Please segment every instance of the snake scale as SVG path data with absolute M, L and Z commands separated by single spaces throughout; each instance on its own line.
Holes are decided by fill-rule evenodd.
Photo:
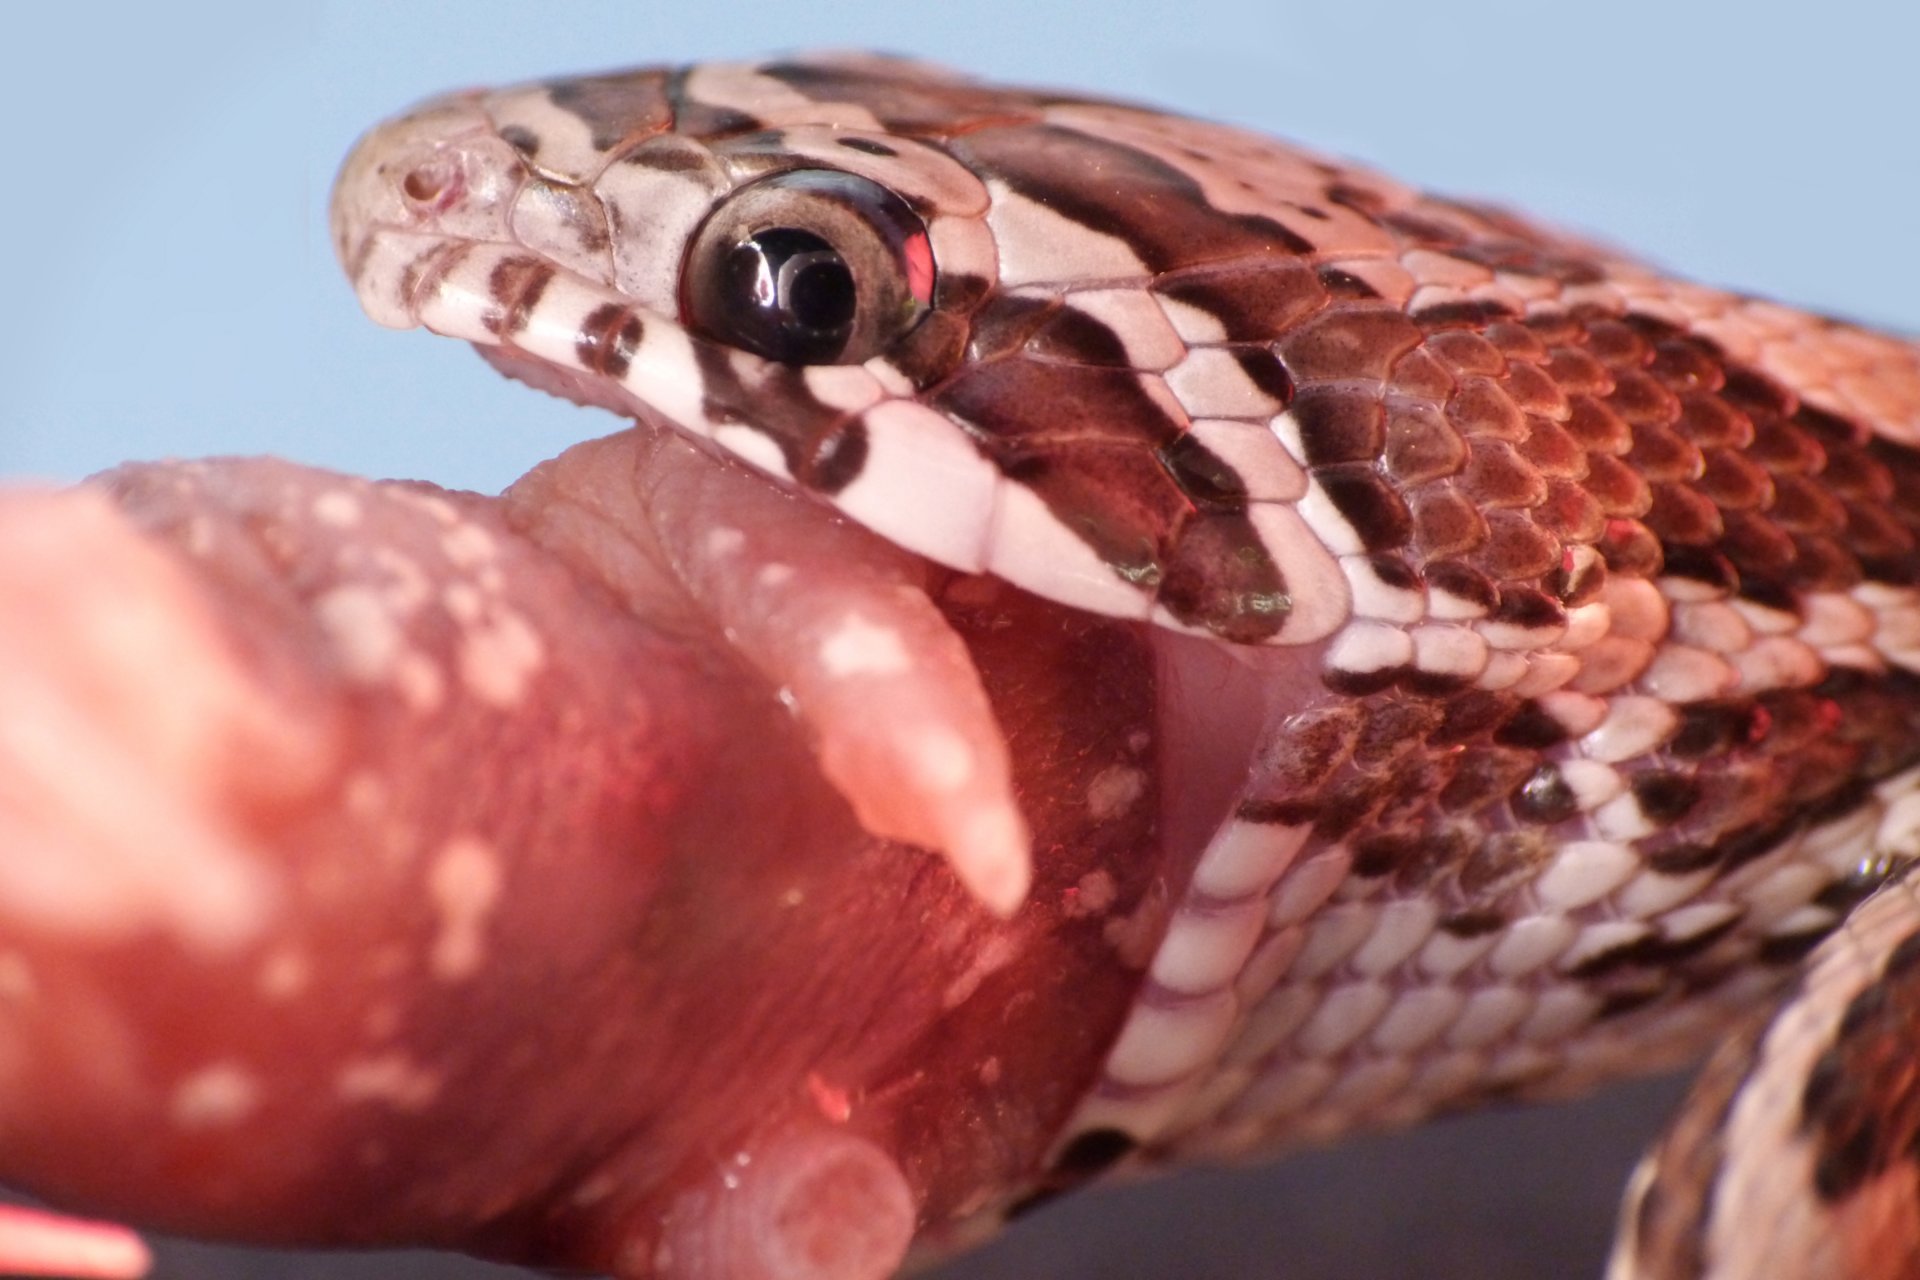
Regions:
M 1675 1124 L 1632 1181 L 1610 1278 L 1920 1277 L 1920 898 L 1910 869 L 1920 856 L 1920 345 L 1671 277 L 1608 248 L 1241 130 L 1105 100 L 988 85 L 916 61 L 836 55 L 606 74 L 441 97 L 367 134 L 341 172 L 332 225 L 339 256 L 373 319 L 470 340 L 504 373 L 640 424 L 522 483 L 526 502 L 591 490 L 577 508 L 612 526 L 640 491 L 670 576 L 804 725 L 826 782 L 867 834 L 926 853 L 896 915 L 908 938 L 827 973 L 933 964 L 940 995 L 909 1035 L 886 995 L 852 1041 L 782 1056 L 765 1111 L 695 1144 L 634 1165 L 612 1155 L 462 1229 L 418 1228 L 415 1238 L 631 1276 L 874 1277 L 972 1241 L 1057 1194 L 1110 1171 L 1279 1151 L 1499 1100 L 1555 1096 L 1714 1053 Z M 558 523 L 541 528 L 621 593 L 612 558 Z

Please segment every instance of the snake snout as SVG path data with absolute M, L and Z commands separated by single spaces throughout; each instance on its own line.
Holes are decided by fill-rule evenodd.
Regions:
M 524 158 L 498 136 L 473 94 L 437 99 L 377 127 L 358 139 L 336 178 L 330 206 L 330 230 L 334 249 L 369 314 L 380 323 L 403 328 L 419 323 L 412 297 L 426 264 L 458 244 L 508 239 L 511 202 L 527 180 Z

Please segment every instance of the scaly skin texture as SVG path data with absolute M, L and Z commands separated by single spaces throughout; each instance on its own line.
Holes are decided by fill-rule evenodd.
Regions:
M 162 891 L 138 847 L 68 792 L 20 807 L 36 848 L 79 845 L 107 872 L 82 890 L 16 873 L 18 1058 L 0 1171 L 77 1206 L 195 1229 L 274 1239 L 418 1240 L 632 1276 L 884 1275 L 914 1235 L 930 1253 L 1118 1163 L 1263 1150 L 1411 1121 L 1489 1097 L 1544 1096 L 1695 1055 L 1789 993 L 1773 1027 L 1737 1041 L 1635 1186 L 1616 1276 L 1908 1275 L 1919 1237 L 1910 1156 L 1908 876 L 1920 830 L 1920 353 L 1911 343 L 1668 278 L 1502 213 L 1423 195 L 1261 137 L 1150 111 L 954 78 L 918 63 L 832 58 L 646 71 L 447 97 L 374 131 L 341 177 L 333 228 L 342 260 L 374 318 L 473 340 L 503 370 L 539 387 L 638 417 L 636 429 L 540 469 L 498 502 L 343 481 L 265 464 L 132 472 L 111 482 L 145 543 L 83 504 L 199 674 L 164 696 L 140 689 L 130 654 L 13 641 L 74 710 L 68 753 L 104 740 L 173 812 L 184 870 L 208 893 Z M 775 210 L 768 226 L 844 232 L 849 209 L 903 208 L 830 248 L 855 266 L 859 361 L 801 367 L 728 332 L 701 245 L 734 202 Z M 84 584 L 27 580 L 84 633 L 99 607 Z M 48 757 L 16 747 L 17 776 L 45 787 Z

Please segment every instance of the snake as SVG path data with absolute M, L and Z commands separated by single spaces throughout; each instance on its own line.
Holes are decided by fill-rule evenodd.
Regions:
M 624 1276 L 878 1276 L 968 1244 L 1084 1182 L 1180 1162 L 1265 1156 L 1496 1102 L 1557 1097 L 1709 1056 L 1692 1093 L 1629 1185 L 1608 1280 L 1920 1277 L 1920 872 L 1920 346 L 1905 338 L 1677 278 L 1608 246 L 1235 127 L 1075 93 L 998 86 L 916 60 L 839 53 L 615 72 L 437 97 L 367 133 L 342 168 L 331 213 L 334 249 L 373 320 L 465 340 L 509 377 L 636 422 L 638 467 L 581 473 L 671 496 L 678 467 L 713 471 L 700 526 L 665 533 L 678 574 L 815 737 L 823 773 L 867 832 L 922 849 L 980 919 L 1009 930 L 948 993 L 951 1016 L 1039 938 L 1070 938 L 1079 989 L 1005 998 L 992 1034 L 1069 1045 L 1072 1068 L 1006 1085 L 1021 1050 L 980 1063 L 959 1111 L 931 1121 L 872 1081 L 813 1091 L 818 1117 L 748 1139 L 722 1182 L 654 1186 L 639 1243 L 585 1257 Z M 1038 716 L 1072 739 L 1064 820 L 1038 813 L 1010 694 L 982 656 L 994 633 L 1076 693 Z M 838 569 L 883 579 L 865 601 L 925 581 L 946 622 L 908 607 L 819 631 L 790 610 Z M 777 547 L 724 517 L 778 503 Z M 773 1228 L 744 1226 L 764 1196 L 784 1207 Z M 846 676 L 894 682 L 850 697 Z M 1021 999 L 1054 1003 L 1015 1027 Z

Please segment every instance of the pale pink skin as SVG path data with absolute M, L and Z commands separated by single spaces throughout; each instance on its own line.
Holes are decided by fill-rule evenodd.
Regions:
M 175 1231 L 272 1242 L 428 1243 L 550 1265 L 674 1275 L 739 1232 L 728 1195 L 744 1154 L 785 1172 L 826 1151 L 816 1225 L 879 1217 L 873 1239 L 838 1246 L 881 1274 L 912 1228 L 934 1244 L 973 1214 L 1032 1188 L 1054 1134 L 1092 1077 L 1140 978 L 1115 959 L 1113 920 L 1131 919 L 1147 943 L 1183 870 L 1154 837 L 1156 802 L 1090 817 L 1089 786 L 1155 730 L 1155 657 L 1141 631 L 928 567 L 747 474 L 639 429 L 570 452 L 497 499 L 354 480 L 270 460 L 125 467 L 74 493 L 13 492 L 0 505 L 0 816 L 0 1178 L 70 1209 Z M 699 512 L 723 512 L 757 564 L 791 555 L 827 591 L 901 610 L 902 627 L 950 625 L 984 684 L 1040 858 L 1027 904 L 1009 921 L 983 908 L 935 853 L 868 834 L 841 793 L 860 786 L 858 753 L 829 783 L 806 704 L 810 640 L 770 655 L 714 621 L 743 583 L 675 530 Z M 915 688 L 963 707 L 977 686 L 940 667 Z M 1105 914 L 1081 909 L 1088 886 L 1113 899 Z M 785 698 L 767 664 L 797 666 Z M 676 513 L 663 541 L 649 507 Z

